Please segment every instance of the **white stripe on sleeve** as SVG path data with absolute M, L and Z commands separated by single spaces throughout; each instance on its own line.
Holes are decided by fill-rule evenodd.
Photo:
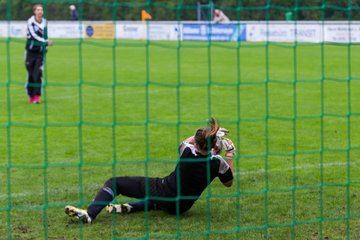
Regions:
M 211 157 L 214 158 L 215 158 L 219 160 L 220 161 L 219 172 L 221 174 L 225 174 L 228 170 L 230 168 L 229 164 L 225 161 L 221 155 L 215 155 Z
M 48 41 L 44 38 L 37 35 L 34 29 L 34 25 L 32 24 L 36 24 L 34 20 L 34 17 L 33 17 L 29 19 L 27 25 L 28 31 L 31 36 L 36 40 L 40 42 L 46 42 Z M 42 20 L 45 21 L 45 19 Z

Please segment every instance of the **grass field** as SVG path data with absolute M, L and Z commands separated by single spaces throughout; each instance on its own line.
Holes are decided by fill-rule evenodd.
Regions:
M 360 239 L 360 67 L 360 46 L 307 44 L 222 43 L 118 41 L 115 47 L 111 41 L 85 41 L 80 45 L 78 40 L 55 40 L 55 45 L 49 49 L 45 74 L 46 81 L 41 105 L 29 104 L 24 89 L 26 77 L 24 62 L 24 40 L 11 39 L 8 43 L 0 38 L 0 180 L 0 239 L 46 239 L 175 238 L 250 239 Z M 86 207 L 106 180 L 113 175 L 134 175 L 165 176 L 176 166 L 177 148 L 182 139 L 193 134 L 196 128 L 204 126 L 210 115 L 218 118 L 223 126 L 231 130 L 230 137 L 236 143 L 238 155 L 235 165 L 236 182 L 232 188 L 224 189 L 218 179 L 214 181 L 190 211 L 179 217 L 169 215 L 160 211 L 112 216 L 102 212 L 91 226 L 70 222 L 62 209 L 68 204 Z M 120 196 L 116 201 L 125 202 L 129 200 Z

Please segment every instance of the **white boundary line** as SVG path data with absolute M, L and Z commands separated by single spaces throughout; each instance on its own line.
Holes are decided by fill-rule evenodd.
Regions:
M 302 166 L 296 166 L 296 170 L 306 170 L 318 168 L 320 169 L 320 164 L 297 164 Z M 237 175 L 258 175 L 263 174 L 265 173 L 265 169 L 258 169 L 260 170 L 247 171 L 243 171 L 237 172 Z M 268 173 L 277 172 L 293 171 L 293 167 L 288 167 L 290 168 L 269 168 Z M 346 166 L 347 164 L 347 162 L 335 162 L 331 163 L 324 163 L 323 166 L 325 167 L 329 167 Z M 352 166 L 360 163 L 360 160 L 351 160 L 351 163 L 350 163 Z

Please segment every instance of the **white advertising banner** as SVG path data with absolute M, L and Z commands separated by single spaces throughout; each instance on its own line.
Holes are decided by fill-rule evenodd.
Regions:
M 0 22 L 0 37 L 7 37 L 8 33 L 8 24 L 5 22 Z
M 82 38 L 83 36 L 83 25 L 78 22 L 57 22 L 49 21 L 48 24 L 48 36 L 50 39 L 53 38 Z
M 181 25 L 175 24 L 149 24 L 148 31 L 148 38 L 152 40 L 179 40 L 180 36 L 180 33 Z
M 82 31 L 82 24 L 75 22 L 56 22 L 48 21 L 48 34 L 49 38 L 79 38 L 83 36 Z M 0 37 L 9 37 L 9 33 L 11 38 L 26 38 L 26 34 L 27 26 L 26 21 L 14 21 L 8 22 L 4 21 L 0 23 Z
M 334 23 L 330 25 L 325 25 L 324 28 L 325 35 L 324 37 L 326 42 L 346 43 L 353 42 L 360 42 L 360 24 L 351 24 L 345 23 L 341 24 L 337 23 Z
M 10 21 L 12 22 L 1 21 L 0 24 L 0 37 L 8 37 L 10 33 L 10 37 L 17 38 L 25 38 L 26 36 L 26 31 L 27 25 L 26 27 L 26 22 Z
M 179 29 L 181 25 L 178 24 L 166 23 L 165 24 L 160 22 L 154 23 L 126 23 L 116 22 L 116 35 L 117 39 L 140 39 L 163 40 L 178 40 L 180 34 Z
M 121 24 L 123 23 L 117 23 L 116 26 L 116 38 L 119 39 L 133 39 L 135 40 L 146 39 L 146 28 L 145 30 L 146 25 L 137 23 L 127 23 Z
M 48 32 L 49 38 L 92 38 L 96 39 L 109 38 L 143 40 L 147 39 L 152 40 L 187 40 L 192 41 L 197 35 L 188 31 L 192 29 L 204 28 L 205 25 L 201 22 L 158 22 L 152 21 L 148 22 L 134 21 L 121 21 L 113 22 L 95 21 L 89 22 L 57 21 L 48 21 Z M 236 41 L 246 41 L 255 42 L 260 41 L 283 42 L 326 42 L 347 43 L 351 42 L 356 43 L 360 43 L 360 21 L 354 21 L 350 23 L 346 21 L 318 22 L 310 22 L 300 21 L 296 22 L 278 21 L 264 22 L 266 21 L 254 22 L 251 21 L 247 22 L 241 22 L 241 25 L 235 23 L 212 25 L 211 29 L 230 30 L 231 25 L 240 26 L 240 31 L 237 38 L 230 38 Z M 26 21 L 0 21 L 0 37 L 26 38 Z M 210 37 L 205 36 L 204 41 Z M 186 31 L 182 32 L 184 26 Z M 223 41 L 229 41 L 227 38 Z M 214 35 L 216 33 L 210 32 Z
M 318 22 L 303 22 L 299 21 L 297 22 L 248 22 L 246 32 L 246 41 L 261 41 L 284 42 L 326 42 L 347 43 L 351 42 L 358 43 L 360 42 L 360 22 L 355 21 L 350 24 L 346 21 Z
M 322 26 L 318 24 L 313 24 L 277 23 L 265 24 L 267 23 L 248 23 L 246 31 L 246 41 L 261 41 L 284 42 L 296 42 L 294 41 L 302 42 L 322 42 L 323 38 L 322 30 Z

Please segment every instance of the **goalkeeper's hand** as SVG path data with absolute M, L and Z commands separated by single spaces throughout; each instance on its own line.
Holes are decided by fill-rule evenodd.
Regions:
M 230 130 L 228 130 L 224 128 L 219 128 L 216 134 L 216 137 L 221 139 L 230 132 L 228 131 Z
M 223 148 L 226 152 L 230 152 L 235 153 L 235 151 L 236 149 L 234 144 L 231 139 L 227 138 L 223 138 L 221 141 L 222 146 Z
M 229 160 L 231 160 L 236 153 L 236 149 L 234 143 L 230 140 L 232 139 L 227 138 L 223 138 L 221 141 L 222 147 L 225 151 L 225 157 Z
M 224 128 L 219 128 L 216 134 L 216 142 L 211 152 L 213 154 L 211 155 L 216 155 L 220 153 L 222 149 L 222 143 L 221 143 L 224 136 L 228 134 L 229 132 L 230 131 Z

